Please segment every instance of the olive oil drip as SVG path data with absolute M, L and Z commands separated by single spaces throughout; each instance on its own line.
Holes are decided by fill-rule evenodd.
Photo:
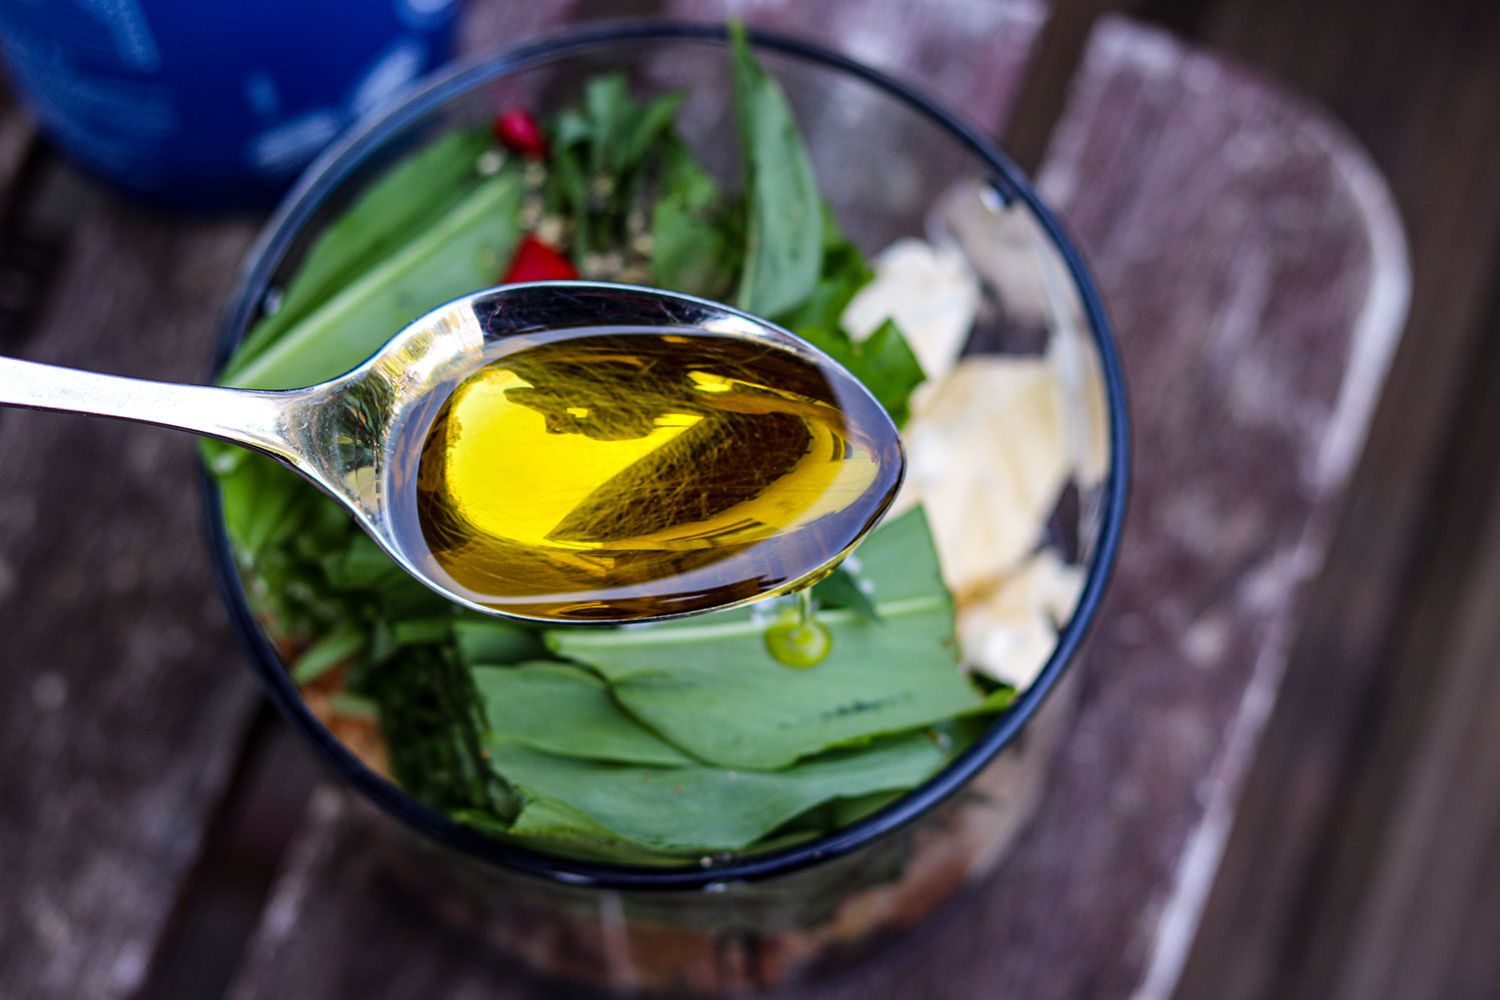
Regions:
M 851 547 L 888 505 L 900 480 L 901 446 L 888 417 L 847 372 L 775 343 L 738 336 L 664 329 L 604 330 L 541 335 L 494 359 L 458 384 L 423 432 L 408 517 L 396 512 L 397 530 L 475 601 L 504 611 L 588 621 L 619 621 L 698 610 L 793 591 L 825 571 Z
M 817 620 L 813 609 L 810 588 L 797 592 L 797 607 L 783 610 L 777 621 L 768 627 L 764 635 L 764 640 L 767 650 L 774 659 L 786 666 L 798 669 L 811 668 L 826 659 L 832 649 L 833 636 L 826 626 Z

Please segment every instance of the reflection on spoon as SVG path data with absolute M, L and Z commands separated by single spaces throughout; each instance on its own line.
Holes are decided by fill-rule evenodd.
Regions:
M 785 331 L 718 304 L 650 289 L 583 281 L 509 285 L 459 299 L 417 320 L 351 373 L 311 388 L 274 392 L 151 383 L 0 358 L 0 404 L 94 413 L 181 428 L 243 444 L 276 457 L 344 504 L 378 544 L 419 581 L 461 604 L 493 614 L 544 622 L 621 623 L 703 612 L 794 590 L 825 574 L 874 526 L 899 488 L 905 462 L 895 426 L 867 390 L 830 358 Z

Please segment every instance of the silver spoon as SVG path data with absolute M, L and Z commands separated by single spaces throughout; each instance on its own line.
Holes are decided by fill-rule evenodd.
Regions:
M 485 365 L 506 340 L 547 332 L 615 327 L 673 328 L 673 333 L 749 338 L 839 373 L 854 408 L 849 420 L 860 423 L 866 440 L 880 442 L 879 460 L 886 468 L 864 495 L 852 498 L 866 514 L 849 534 L 816 533 L 782 553 L 776 578 L 748 593 L 729 594 L 709 606 L 667 602 L 648 614 L 593 614 L 590 623 L 655 620 L 748 603 L 772 593 L 785 593 L 829 571 L 878 520 L 893 499 L 905 467 L 897 429 L 865 389 L 822 352 L 780 328 L 723 305 L 688 296 L 634 286 L 589 282 L 541 282 L 490 289 L 453 301 L 409 324 L 364 364 L 331 381 L 301 389 L 266 391 L 164 383 L 126 378 L 0 357 L 0 405 L 94 414 L 181 429 L 242 445 L 278 459 L 344 505 L 376 543 L 416 579 L 454 602 L 491 615 L 532 621 L 579 622 L 577 617 L 492 607 L 447 576 L 398 524 L 401 484 L 392 477 L 411 464 L 397 448 L 412 446 L 412 422 L 428 420 L 461 380 Z M 692 573 L 675 590 L 693 593 Z M 744 460 L 754 462 L 753 447 Z

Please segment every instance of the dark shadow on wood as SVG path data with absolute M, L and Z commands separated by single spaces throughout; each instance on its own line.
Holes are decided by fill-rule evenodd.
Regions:
M 1485 564 L 1500 554 L 1482 549 L 1479 532 L 1494 515 L 1495 403 L 1485 402 L 1500 374 L 1495 345 L 1497 264 L 1500 260 L 1500 191 L 1494 183 L 1494 164 L 1500 161 L 1500 8 L 1484 3 L 1387 0 L 1358 4 L 1220 0 L 1205 4 L 1201 37 L 1266 67 L 1322 101 L 1360 136 L 1386 174 L 1406 218 L 1416 275 L 1411 316 L 1325 572 L 1310 593 L 1291 669 L 1247 786 L 1234 835 L 1179 997 L 1230 1000 L 1261 998 L 1493 997 L 1500 988 L 1492 956 L 1478 957 L 1472 935 L 1500 921 L 1495 895 L 1471 898 L 1469 886 L 1443 902 L 1412 881 L 1411 870 L 1445 870 L 1445 854 L 1465 853 L 1476 884 L 1494 884 L 1494 820 L 1473 817 L 1467 830 L 1394 837 L 1410 808 L 1427 808 L 1425 822 L 1443 827 L 1453 820 L 1412 799 L 1406 783 L 1433 740 L 1447 692 L 1464 677 L 1470 652 L 1461 642 L 1495 645 L 1500 635 L 1459 637 L 1467 589 L 1482 584 Z M 1468 915 L 1451 946 L 1467 950 L 1450 975 L 1437 946 L 1418 928 L 1445 913 Z M 1481 799 L 1500 779 L 1493 761 L 1461 777 Z M 1371 969 L 1401 970 L 1371 980 Z
M 241 961 L 243 948 L 253 933 L 287 847 L 300 824 L 309 797 L 322 772 L 312 755 L 269 704 L 261 705 L 220 806 L 206 830 L 204 854 L 188 878 L 176 911 L 161 939 L 152 971 L 138 998 L 142 1000 L 221 996 Z

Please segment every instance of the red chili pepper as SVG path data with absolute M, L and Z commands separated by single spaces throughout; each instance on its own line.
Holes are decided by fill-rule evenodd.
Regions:
M 555 249 L 535 236 L 529 234 L 521 240 L 509 267 L 501 280 L 501 284 L 549 280 L 565 280 L 579 278 L 579 273 L 570 261 Z
M 532 159 L 543 159 L 547 152 L 547 144 L 543 131 L 531 113 L 522 107 L 511 107 L 497 115 L 493 124 L 494 137 L 506 148 Z

